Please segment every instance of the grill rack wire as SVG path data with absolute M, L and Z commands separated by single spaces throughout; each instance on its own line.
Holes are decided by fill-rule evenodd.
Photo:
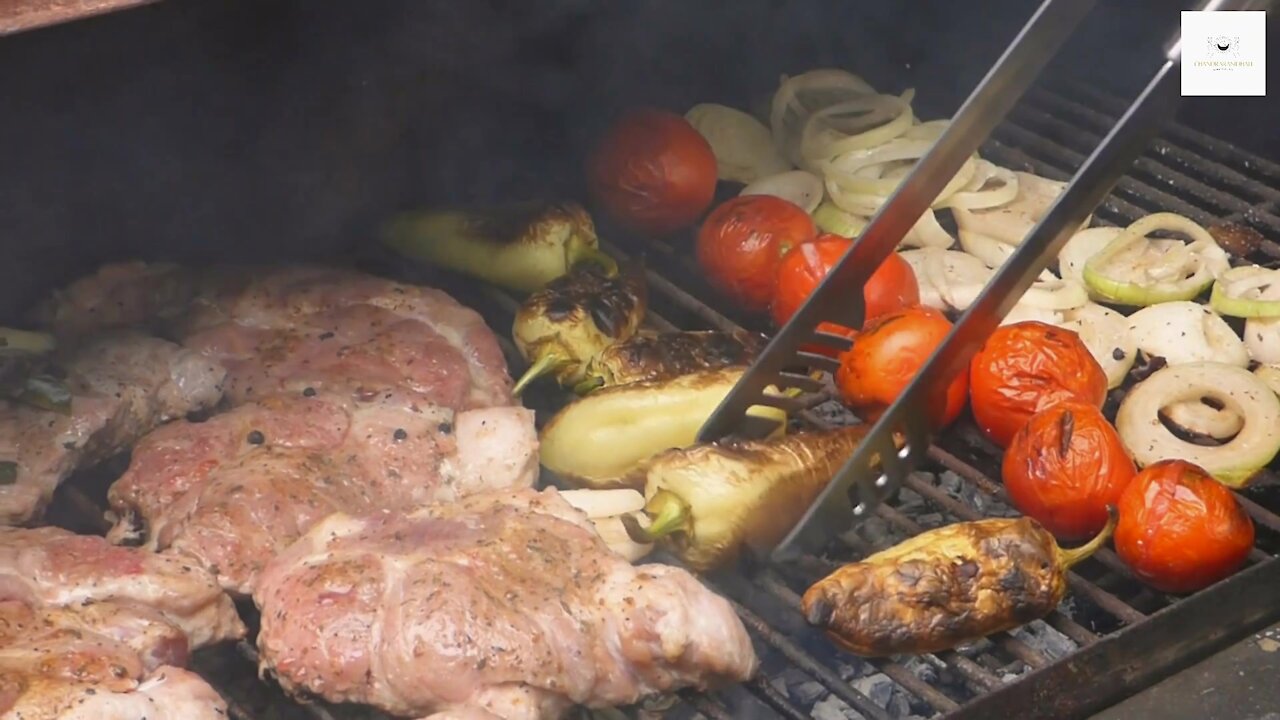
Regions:
M 912 717 L 976 718 L 1018 713 L 1019 706 L 1058 716 L 1082 717 L 1280 616 L 1280 608 L 1257 608 L 1280 588 L 1280 514 L 1280 492 L 1259 500 L 1237 494 L 1259 531 L 1245 571 L 1189 598 L 1167 596 L 1143 587 L 1109 548 L 1071 572 L 1068 597 L 1076 612 L 1059 609 L 1042 621 L 1078 648 L 1059 658 L 1013 633 L 1001 633 L 968 649 L 909 659 L 864 660 L 841 654 L 803 624 L 798 609 L 802 589 L 838 565 L 869 554 L 894 541 L 869 541 L 852 532 L 833 542 L 832 559 L 809 556 L 789 567 L 758 567 L 702 579 L 730 599 L 753 638 L 762 661 L 762 675 L 744 685 L 709 693 L 688 692 L 628 711 L 638 717 L 730 719 L 779 717 L 791 719 L 840 717 L 891 720 L 902 707 L 859 689 L 848 675 L 882 674 L 906 699 Z M 1095 216 L 1101 224 L 1124 225 L 1150 212 L 1173 211 L 1205 224 L 1223 220 L 1248 225 L 1267 238 L 1256 261 L 1280 263 L 1280 166 L 1185 126 L 1172 125 L 1156 140 L 1102 204 Z M 1063 80 L 1052 90 L 1033 87 L 986 143 L 982 155 L 1013 169 L 1024 170 L 1065 181 L 1125 108 L 1124 101 L 1085 84 Z M 999 468 L 999 452 L 963 421 L 930 448 L 928 473 L 914 473 L 904 485 L 931 514 L 948 522 L 977 519 L 1004 506 L 1001 484 L 979 468 Z M 248 670 L 258 664 L 257 650 L 248 640 L 231 650 L 213 649 L 197 654 L 195 664 L 227 699 L 233 720 L 375 720 L 386 717 L 372 710 L 287 701 L 272 683 L 258 683 Z M 687 248 L 649 242 L 629 249 L 646 253 L 651 296 L 647 326 L 653 329 L 737 329 L 751 322 L 716 311 L 727 304 L 707 289 Z M 473 305 L 500 334 L 509 325 L 519 301 L 498 289 L 433 277 L 433 281 Z M 58 501 L 80 527 L 102 530 L 103 504 L 72 483 L 61 490 Z M 927 529 L 892 500 L 878 508 L 873 517 L 900 537 Z M 853 416 L 820 397 L 798 419 L 803 426 L 822 427 L 855 421 Z M 1183 628 L 1189 613 L 1212 614 L 1222 626 L 1198 639 L 1167 637 Z M 971 491 L 970 499 L 957 499 L 937 478 L 948 471 Z M 800 677 L 822 688 L 798 698 L 785 680 Z M 603 248 L 624 262 L 636 254 L 606 241 Z M 509 340 L 503 346 L 514 367 L 523 367 Z M 1252 593 L 1261 598 L 1248 605 L 1236 597 Z M 530 389 L 535 407 L 545 389 Z M 834 702 L 841 714 L 816 709 Z M 552 407 L 565 401 L 560 395 L 549 399 Z M 1132 668 L 1113 667 L 1127 658 Z

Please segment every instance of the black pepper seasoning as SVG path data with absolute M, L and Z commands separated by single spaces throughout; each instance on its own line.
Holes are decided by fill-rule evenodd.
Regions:
M 307 387 L 302 391 L 303 397 L 313 397 L 317 394 L 315 389 L 312 387 Z
M 403 428 L 398 428 L 394 431 L 393 436 L 396 441 L 404 441 L 407 437 L 407 433 Z
M 261 431 L 253 430 L 247 435 L 247 442 L 253 445 L 262 445 L 265 441 L 265 436 Z

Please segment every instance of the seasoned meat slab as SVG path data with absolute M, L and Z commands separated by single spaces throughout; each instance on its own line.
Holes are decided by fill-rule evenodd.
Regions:
M 161 557 L 139 549 L 114 547 L 101 537 L 81 536 L 56 528 L 0 528 L 0 720 L 133 720 L 225 718 L 225 706 L 216 693 L 198 677 L 172 666 L 185 663 L 192 648 L 243 637 L 246 632 L 228 596 L 219 589 L 211 575 L 177 559 Z
M 530 487 L 538 475 L 537 442 L 531 411 L 516 407 L 496 407 L 456 412 L 444 406 L 418 404 L 415 392 L 387 392 L 367 399 L 310 390 L 243 405 L 201 423 L 179 422 L 156 430 L 135 447 L 129 469 L 110 490 L 109 501 L 118 522 L 108 535 L 116 543 L 143 540 L 148 548 L 179 554 L 215 571 L 224 588 L 247 595 L 264 564 L 332 511 L 363 512 L 386 508 L 411 508 L 438 501 L 451 501 L 482 490 Z
M 225 371 L 216 361 L 166 341 L 128 331 L 106 335 L 79 345 L 57 363 L 68 375 L 66 381 L 73 394 L 70 412 L 66 414 L 0 401 L 0 525 L 26 524 L 39 518 L 58 485 L 76 468 L 91 465 L 127 448 L 139 437 L 160 424 L 216 404 L 221 398 Z
M 114 546 L 101 537 L 78 535 L 59 528 L 47 527 L 38 529 L 0 528 L 0 599 L 17 599 L 57 607 L 79 606 L 83 610 L 97 603 L 110 603 L 135 610 L 138 616 L 153 621 L 159 617 L 181 631 L 192 649 L 245 636 L 245 629 L 229 597 L 220 589 L 212 575 L 182 559 L 158 555 L 140 549 Z
M 512 404 L 511 381 L 495 335 L 478 315 L 440 290 L 405 284 L 349 270 L 306 266 L 282 268 L 229 267 L 198 271 L 170 265 L 133 263 L 104 266 L 95 275 L 75 281 L 37 314 L 62 334 L 90 327 L 149 324 L 161 328 L 187 346 L 225 363 L 229 369 L 228 396 L 236 403 L 306 387 L 367 393 L 399 388 L 421 394 L 421 401 L 460 410 Z
M 658 565 L 634 567 L 608 549 L 586 518 L 554 490 L 525 490 L 484 493 L 410 512 L 386 511 L 359 517 L 339 513 L 319 523 L 267 567 L 253 596 L 263 615 L 258 641 L 264 666 L 290 691 L 311 693 L 333 701 L 365 703 L 406 717 L 531 719 L 560 717 L 573 703 L 602 706 L 631 703 L 648 694 L 746 680 L 758 666 L 750 640 L 730 605 L 680 568 Z

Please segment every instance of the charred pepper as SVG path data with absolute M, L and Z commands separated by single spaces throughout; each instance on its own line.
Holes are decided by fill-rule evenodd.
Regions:
M 637 331 L 647 310 L 647 283 L 642 269 L 634 265 L 613 276 L 594 264 L 583 264 L 551 282 L 527 298 L 516 313 L 512 333 L 517 349 L 530 364 L 513 389 L 517 395 L 533 380 L 545 374 L 553 374 L 562 385 L 571 386 L 581 381 L 585 364 L 612 344 L 630 339 Z
M 687 374 L 668 379 L 633 383 L 603 389 L 569 403 L 547 422 L 540 434 L 540 458 L 543 466 L 576 486 L 594 488 L 626 487 L 636 483 L 643 485 L 643 477 L 632 474 L 649 458 L 671 448 L 686 447 L 695 443 L 699 429 L 744 373 L 744 367 L 734 367 Z M 786 412 L 773 407 L 757 406 L 748 414 L 785 422 Z
M 677 331 L 652 334 L 640 334 L 605 348 L 587 363 L 582 379 L 573 389 L 582 395 L 600 388 L 672 377 L 700 370 L 712 370 L 732 366 L 750 364 L 765 346 L 767 339 L 764 335 L 742 331 Z
M 649 528 L 642 528 L 630 515 L 621 519 L 636 543 L 661 542 L 695 570 L 703 571 L 720 567 L 734 560 L 744 547 L 770 548 L 790 531 L 867 434 L 868 426 L 860 425 L 829 430 L 800 432 L 783 437 L 760 440 L 733 439 L 663 452 L 647 461 L 628 484 L 644 487 Z
M 585 209 L 574 203 L 548 203 L 538 202 L 475 210 L 444 209 L 403 214 L 392 219 L 383 229 L 383 242 L 400 254 L 520 292 L 534 292 L 581 262 L 592 262 L 603 267 L 610 273 L 616 272 L 616 263 L 601 251 L 593 222 Z
M 57 370 L 49 362 L 50 356 L 57 346 L 53 336 L 43 333 L 9 328 L 0 328 L 0 397 L 41 409 L 59 412 L 69 412 L 72 394 Z
M 1032 518 L 992 519 L 959 523 L 922 533 L 900 544 L 843 567 L 811 586 L 802 599 L 803 614 L 810 625 L 823 628 L 835 643 L 849 652 L 868 657 L 938 652 L 1045 617 L 1061 603 L 1067 587 L 1067 570 L 1103 546 L 1116 526 L 1115 508 L 1109 508 L 1110 519 L 1102 531 L 1086 544 L 1069 550 L 1058 547 L 1051 533 Z

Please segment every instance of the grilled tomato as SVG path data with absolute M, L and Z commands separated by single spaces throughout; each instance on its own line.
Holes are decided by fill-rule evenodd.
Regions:
M 713 201 L 717 180 L 717 162 L 709 144 L 685 119 L 672 113 L 643 107 L 626 114 L 607 131 L 586 160 L 586 175 L 590 194 L 612 219 L 629 230 L 652 235 L 664 235 L 694 224 Z
M 1027 321 L 999 327 L 971 361 L 969 377 L 970 400 L 975 418 L 981 430 L 1000 447 L 1006 447 L 1032 415 L 1061 401 L 1074 399 L 1100 408 L 1105 398 L 1107 383 L 1105 373 L 1076 333 L 1036 321 Z
M 1182 460 L 1167 460 L 1150 465 L 1138 473 L 1122 494 L 1118 508 L 1120 517 L 1114 538 L 1116 552 L 1140 579 L 1159 590 L 1171 593 L 1188 593 L 1208 586 L 1232 574 L 1244 563 L 1253 544 L 1255 532 L 1253 524 L 1230 490 L 1215 480 L 1202 468 Z
M 1013 438 L 1004 455 L 1002 477 L 1011 501 L 1022 513 L 1035 519 L 1060 540 L 1080 540 L 1094 536 L 1106 525 L 1109 516 L 1107 505 L 1117 506 L 1121 494 L 1137 471 L 1117 433 L 1099 409 L 1090 404 L 1068 400 L 1036 413 Z
M 777 275 L 783 254 L 794 246 L 814 240 L 816 236 L 816 228 L 810 216 L 801 208 L 785 200 L 772 196 L 738 196 L 720 205 L 705 220 L 698 235 L 696 251 L 699 264 L 713 286 L 752 312 L 765 312 L 773 299 Z
M 876 419 L 903 391 L 951 330 L 952 325 L 940 311 L 925 307 L 915 307 L 883 315 L 869 322 L 857 336 L 851 348 L 840 355 L 840 366 L 835 379 L 844 402 L 869 422 Z M 962 371 L 951 383 L 944 397 L 940 396 L 935 400 L 944 401 L 946 406 L 931 408 L 930 412 L 940 415 L 945 425 L 953 422 L 963 409 L 967 393 L 968 377 Z
M 774 322 L 780 327 L 784 325 L 822 281 L 853 243 L 850 239 L 828 233 L 819 236 L 816 240 L 795 246 L 786 253 L 778 269 L 777 284 L 771 307 Z M 919 304 L 919 287 L 914 273 L 909 263 L 894 252 L 878 268 L 864 287 L 864 324 L 878 317 Z M 831 323 L 821 323 L 819 330 L 853 337 L 853 331 Z

